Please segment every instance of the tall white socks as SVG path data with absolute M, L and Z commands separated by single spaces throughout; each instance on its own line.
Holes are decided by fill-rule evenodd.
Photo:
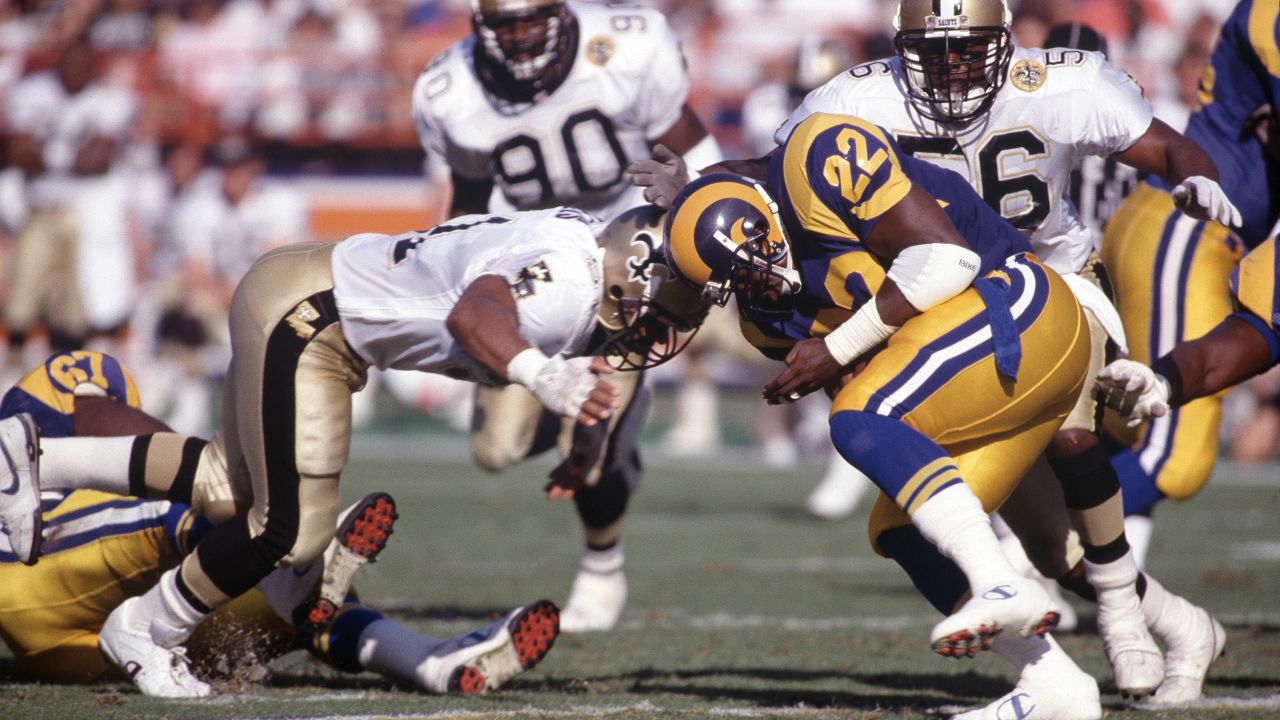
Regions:
M 131 436 L 115 437 L 87 437 L 41 438 L 41 485 L 43 489 L 92 489 L 120 495 L 129 495 L 129 465 L 135 438 Z
M 180 567 L 164 572 L 157 584 L 141 596 L 141 610 L 145 617 L 150 617 L 150 634 L 153 641 L 158 645 L 165 648 L 172 648 L 182 644 L 191 634 L 206 615 L 190 605 L 178 590 L 176 580 Z
M 1020 576 L 1005 556 L 980 501 L 965 484 L 961 483 L 940 491 L 924 503 L 912 516 L 912 522 L 925 538 L 956 563 L 969 580 L 971 590 L 979 590 Z

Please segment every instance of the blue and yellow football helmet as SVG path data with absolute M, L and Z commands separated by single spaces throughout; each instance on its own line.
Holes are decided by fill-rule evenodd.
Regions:
M 666 225 L 667 242 L 664 247 L 669 265 L 679 276 L 699 289 L 704 299 L 724 307 L 731 295 L 736 296 L 740 312 L 749 319 L 766 319 L 790 314 L 801 285 L 800 277 L 790 257 L 790 245 L 780 217 L 777 204 L 762 186 L 749 178 L 729 173 L 715 173 L 698 178 L 686 186 L 674 200 Z
M 140 399 L 136 382 L 125 366 L 112 356 L 97 351 L 77 350 L 54 354 L 23 378 L 0 399 L 0 417 L 7 417 L 24 412 L 33 414 L 43 437 L 65 437 L 73 434 L 73 416 L 76 396 L 91 396 L 108 397 L 136 409 L 140 409 Z

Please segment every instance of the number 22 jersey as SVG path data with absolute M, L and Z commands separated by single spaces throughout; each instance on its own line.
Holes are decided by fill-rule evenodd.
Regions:
M 467 37 L 434 59 L 417 80 L 413 95 L 413 114 L 426 152 L 443 158 L 455 174 L 471 180 L 491 179 L 513 207 L 524 210 L 560 205 L 576 206 L 606 221 L 644 201 L 640 190 L 631 185 L 624 170 L 632 161 L 650 156 L 649 145 L 679 120 L 690 87 L 679 44 L 662 15 L 651 9 L 570 3 L 569 8 L 579 24 L 579 41 L 572 67 L 565 81 L 547 97 L 535 103 L 511 104 L 490 94 L 481 83 L 474 66 L 475 36 Z

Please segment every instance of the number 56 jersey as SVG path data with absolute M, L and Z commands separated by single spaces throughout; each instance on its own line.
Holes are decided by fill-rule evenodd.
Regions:
M 570 2 L 568 7 L 578 20 L 579 38 L 571 69 L 563 83 L 548 96 L 532 103 L 513 104 L 488 93 L 477 76 L 474 63 L 476 36 L 465 38 L 432 61 L 417 80 L 413 95 L 413 112 L 422 144 L 428 153 L 442 157 L 456 175 L 473 180 L 491 179 L 512 206 L 520 210 L 562 205 L 578 207 L 606 221 L 644 201 L 640 190 L 629 183 L 624 168 L 634 160 L 650 156 L 650 142 L 668 131 L 679 119 L 690 88 L 679 43 L 660 13 L 647 8 L 594 5 Z
M 1060 274 L 1080 271 L 1095 248 L 1094 238 L 1068 197 L 1071 171 L 1085 155 L 1108 156 L 1128 149 L 1149 129 L 1153 115 L 1136 82 L 1126 73 L 1110 65 L 1100 53 L 1069 49 L 1015 48 L 1007 79 L 987 113 L 965 126 L 942 125 L 922 115 L 907 97 L 905 73 L 898 57 L 856 65 L 810 93 L 775 135 L 780 145 L 799 122 L 816 112 L 858 116 L 891 132 L 904 153 L 960 173 L 993 209 L 1027 235 L 1037 256 Z

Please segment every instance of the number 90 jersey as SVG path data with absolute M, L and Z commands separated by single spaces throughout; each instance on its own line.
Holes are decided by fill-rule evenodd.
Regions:
M 1107 156 L 1130 148 L 1149 128 L 1153 113 L 1132 77 L 1110 65 L 1100 53 L 1069 49 L 1016 48 L 1010 66 L 1009 77 L 986 114 L 964 127 L 941 125 L 921 115 L 906 96 L 905 74 L 898 57 L 859 64 L 811 92 L 774 136 L 779 144 L 808 116 L 818 112 L 858 116 L 891 132 L 904 153 L 959 173 L 993 209 L 1028 236 L 1039 259 L 1059 273 L 1080 271 L 1096 244 L 1092 234 L 1069 199 L 1071 171 L 1085 155 Z
M 473 180 L 491 179 L 512 206 L 522 210 L 569 204 L 607 220 L 644 201 L 640 190 L 629 183 L 624 169 L 631 161 L 650 156 L 650 142 L 668 131 L 680 117 L 690 87 L 679 43 L 661 14 L 651 9 L 568 3 L 577 20 L 580 38 L 571 70 L 563 83 L 549 96 L 535 103 L 514 105 L 488 94 L 474 70 L 475 35 L 460 41 L 431 62 L 415 84 L 412 111 L 426 152 L 442 157 L 456 175 Z

